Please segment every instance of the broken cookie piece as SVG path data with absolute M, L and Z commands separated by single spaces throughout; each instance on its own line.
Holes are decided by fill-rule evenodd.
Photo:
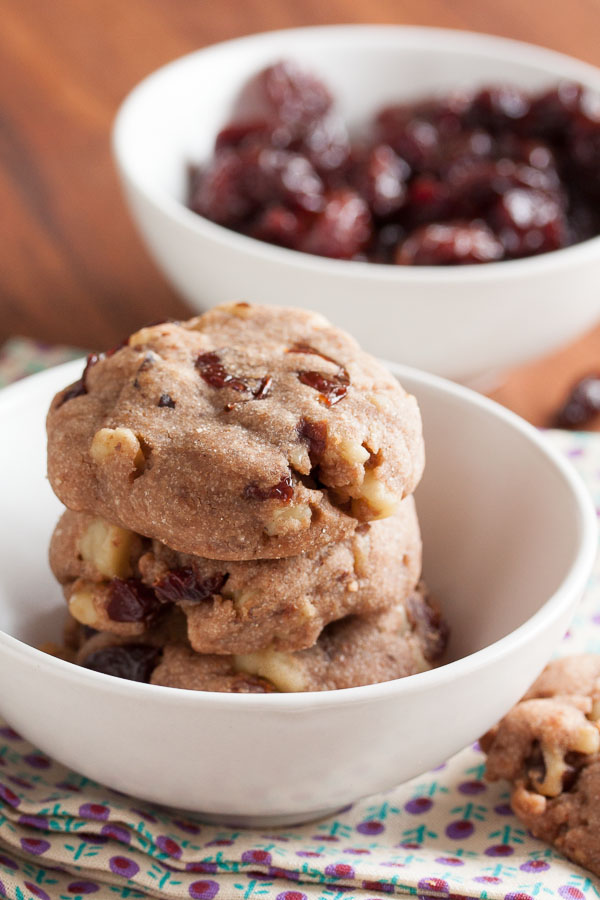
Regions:
M 518 817 L 535 836 L 552 844 L 569 858 L 600 876 L 600 657 L 589 654 L 569 657 L 551 662 L 519 703 L 492 729 L 479 742 L 487 755 L 486 776 L 491 781 L 504 778 L 512 782 L 511 804 Z

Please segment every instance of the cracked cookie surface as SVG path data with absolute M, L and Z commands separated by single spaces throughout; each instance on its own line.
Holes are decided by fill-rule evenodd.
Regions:
M 131 638 L 142 634 L 166 604 L 175 603 L 186 615 L 189 644 L 199 653 L 225 654 L 244 653 L 270 648 L 276 650 L 300 650 L 314 645 L 322 629 L 330 622 L 351 614 L 363 615 L 379 611 L 407 598 L 419 581 L 421 566 L 421 541 L 413 496 L 402 501 L 395 516 L 360 526 L 347 538 L 292 558 L 245 561 L 217 561 L 182 553 L 83 513 L 65 512 L 55 529 L 50 548 L 51 568 L 64 589 L 71 614 L 83 625 Z
M 416 486 L 422 474 L 424 455 L 419 412 L 416 402 L 375 359 L 361 350 L 353 339 L 316 314 L 301 310 L 260 307 L 241 303 L 220 307 L 182 324 L 169 322 L 141 329 L 113 352 L 90 356 L 81 379 L 55 396 L 48 415 L 48 474 L 55 493 L 70 509 L 100 516 L 121 527 L 158 540 L 180 552 L 217 559 L 250 559 L 294 556 L 349 536 L 358 523 L 389 517 Z
M 447 641 L 446 623 L 435 606 L 427 597 L 424 588 L 420 587 L 405 601 L 384 612 L 365 616 L 349 616 L 326 627 L 313 647 L 295 652 L 267 651 L 227 656 L 195 653 L 186 640 L 182 613 L 177 609 L 152 629 L 134 639 L 91 630 L 70 621 L 70 642 L 76 663 L 102 672 L 169 687 L 206 691 L 255 693 L 315 691 L 333 690 L 392 680 L 430 669 L 441 661 Z
M 516 814 L 535 836 L 550 843 L 572 860 L 600 875 L 600 658 L 591 654 L 564 658 L 550 663 L 525 696 L 480 742 L 487 755 L 486 777 L 490 780 L 505 778 L 513 783 L 511 802 Z

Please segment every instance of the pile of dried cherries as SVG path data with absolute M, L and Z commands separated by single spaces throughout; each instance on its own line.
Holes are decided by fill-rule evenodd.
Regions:
M 552 251 L 600 234 L 600 100 L 576 83 L 563 83 L 532 96 L 511 85 L 493 86 L 471 93 L 465 91 L 384 108 L 376 114 L 366 134 L 352 140 L 328 90 L 318 79 L 289 62 L 278 62 L 251 78 L 240 91 L 229 122 L 217 135 L 212 160 L 191 170 L 189 208 L 222 226 L 264 241 L 324 257 L 406 265 L 455 265 L 513 259 Z

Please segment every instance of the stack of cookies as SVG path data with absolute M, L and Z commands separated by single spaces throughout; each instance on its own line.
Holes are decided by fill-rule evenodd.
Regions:
M 64 589 L 70 615 L 66 638 L 73 661 L 112 675 L 179 688 L 233 692 L 329 690 L 389 680 L 431 668 L 444 652 L 447 626 L 420 584 L 421 540 L 412 494 L 422 474 L 425 455 L 417 403 L 377 361 L 362 351 L 353 339 L 313 312 L 237 304 L 220 307 L 185 323 L 167 322 L 141 329 L 115 350 L 89 357 L 81 379 L 55 396 L 48 417 L 48 469 L 51 486 L 67 508 L 53 535 L 50 552 L 52 570 Z

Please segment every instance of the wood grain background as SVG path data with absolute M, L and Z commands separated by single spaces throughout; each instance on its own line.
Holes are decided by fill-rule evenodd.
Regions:
M 135 233 L 123 205 L 110 157 L 109 136 L 111 123 L 121 99 L 142 76 L 174 57 L 206 44 L 257 31 L 305 25 L 362 22 L 434 25 L 483 31 L 539 43 L 600 65 L 600 0 L 497 0 L 403 0 L 328 0 L 214 0 L 1 0 L 0 13 L 0 340 L 16 334 L 87 347 L 110 346 L 143 322 L 161 317 L 185 315 L 185 308 L 149 261 Z M 511 377 L 498 396 L 533 419 L 542 418 L 555 393 L 559 397 L 574 374 L 600 364 L 600 331 L 544 366 L 534 366 Z

